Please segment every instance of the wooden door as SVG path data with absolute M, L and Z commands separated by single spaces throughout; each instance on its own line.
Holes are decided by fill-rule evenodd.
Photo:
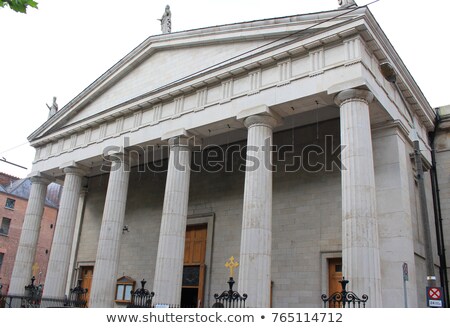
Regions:
M 185 248 L 184 259 L 184 264 L 204 264 L 206 252 L 206 247 L 207 225 L 203 224 L 199 225 L 188 226 L 186 230 Z
M 328 288 L 329 292 L 329 296 L 336 292 L 340 292 L 342 291 L 342 287 L 340 283 L 338 282 L 342 280 L 342 259 L 340 258 L 332 258 L 328 260 L 329 281 Z
M 185 246 L 182 291 L 182 296 L 181 307 L 203 307 L 205 273 L 205 271 L 206 239 L 207 241 L 207 224 L 202 224 L 198 225 L 187 226 L 186 233 Z
M 81 266 L 80 269 L 82 282 L 81 280 L 81 287 L 83 288 L 87 288 L 87 292 L 86 296 L 87 306 L 89 306 L 89 302 L 91 287 L 93 275 L 94 267 L 92 266 Z

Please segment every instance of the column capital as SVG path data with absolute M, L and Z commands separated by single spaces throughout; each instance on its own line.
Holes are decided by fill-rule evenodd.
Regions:
M 61 168 L 65 174 L 74 174 L 80 176 L 84 176 L 88 173 L 89 169 L 89 168 L 75 162 L 68 162 L 70 163 L 66 163 L 60 166 L 60 170 Z
M 266 105 L 263 105 L 255 107 L 243 110 L 235 117 L 244 124 L 248 128 L 255 125 L 264 125 L 273 128 L 278 125 L 282 123 L 282 118 L 278 114 L 273 111 Z
M 190 148 L 198 144 L 196 139 L 195 136 L 188 137 L 186 136 L 181 135 L 179 136 L 175 136 L 168 139 L 168 144 L 171 148 L 174 147 L 183 147 Z
M 193 147 L 191 146 L 201 145 L 201 138 L 198 137 L 192 133 L 182 128 L 183 129 L 179 129 L 167 132 L 166 133 L 162 135 L 161 140 L 167 140 L 168 143 L 170 147 L 177 147 L 175 146 L 184 147 Z
M 257 125 L 261 125 L 270 127 L 272 129 L 278 125 L 280 121 L 276 118 L 273 116 L 269 115 L 257 114 L 259 115 L 254 115 L 247 117 L 243 120 L 243 124 L 245 125 L 247 129 L 253 126 Z
M 52 177 L 47 175 L 40 172 L 32 172 L 32 173 L 27 176 L 29 177 L 33 185 L 34 184 L 39 184 L 48 185 L 54 181 L 55 179 Z
M 335 96 L 334 100 L 337 105 L 340 106 L 344 103 L 348 101 L 355 100 L 357 100 L 365 102 L 368 104 L 372 102 L 374 98 L 374 96 L 372 92 L 368 90 L 360 89 L 349 89 L 342 91 Z
M 105 159 L 113 163 L 120 164 L 132 165 L 136 165 L 139 161 L 139 154 L 135 151 L 122 149 L 122 150 L 114 152 L 109 152 L 107 156 L 105 156 Z

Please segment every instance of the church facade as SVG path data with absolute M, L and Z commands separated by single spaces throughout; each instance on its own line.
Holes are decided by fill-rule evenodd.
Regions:
M 126 307 L 130 294 L 144 278 L 148 289 L 155 292 L 154 303 L 187 307 L 210 307 L 214 302 L 213 295 L 226 289 L 229 276 L 233 274 L 238 292 L 248 294 L 248 307 L 322 307 L 321 295 L 336 292 L 343 277 L 349 280 L 349 289 L 359 295 L 368 294 L 368 307 L 426 307 L 427 263 L 439 270 L 434 223 L 423 224 L 422 208 L 433 219 L 432 187 L 429 172 L 423 173 L 425 197 L 421 197 L 413 158 L 414 141 L 418 142 L 424 166 L 432 162 L 428 133 L 435 128 L 435 113 L 367 7 L 353 7 L 324 12 L 261 20 L 151 36 L 105 73 L 33 133 L 29 139 L 36 152 L 32 176 L 33 185 L 25 220 L 36 223 L 23 231 L 9 292 L 19 295 L 31 277 L 35 244 L 47 183 L 57 180 L 64 184 L 43 297 L 62 298 L 79 278 L 88 290 L 90 307 Z M 231 256 L 240 264 L 232 265 Z

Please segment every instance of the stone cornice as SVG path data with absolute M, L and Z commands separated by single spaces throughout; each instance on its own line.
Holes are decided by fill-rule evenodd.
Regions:
M 377 58 L 380 62 L 388 60 L 394 67 L 397 74 L 397 84 L 402 84 L 406 90 L 403 91 L 405 97 L 411 106 L 415 109 L 415 113 L 421 118 L 423 124 L 430 130 L 434 129 L 435 112 L 427 100 L 407 68 L 383 31 L 369 9 L 367 8 L 366 16 L 363 17 L 367 25 L 368 31 L 374 38 L 373 42 L 375 42 L 378 49 L 374 49 L 375 44 L 372 47 L 373 52 L 378 54 Z

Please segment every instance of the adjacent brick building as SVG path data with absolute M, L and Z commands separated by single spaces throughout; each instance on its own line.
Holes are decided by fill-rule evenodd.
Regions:
M 3 286 L 2 293 L 6 293 L 8 289 L 18 246 L 29 196 L 31 183 L 29 179 L 20 179 L 4 173 L 0 173 L 0 278 L 0 282 Z M 44 210 L 34 264 L 33 265 L 33 273 L 36 277 L 36 282 L 43 283 L 45 278 L 52 240 L 57 216 L 60 191 L 61 187 L 57 184 L 49 184 L 47 194 L 46 205 Z

